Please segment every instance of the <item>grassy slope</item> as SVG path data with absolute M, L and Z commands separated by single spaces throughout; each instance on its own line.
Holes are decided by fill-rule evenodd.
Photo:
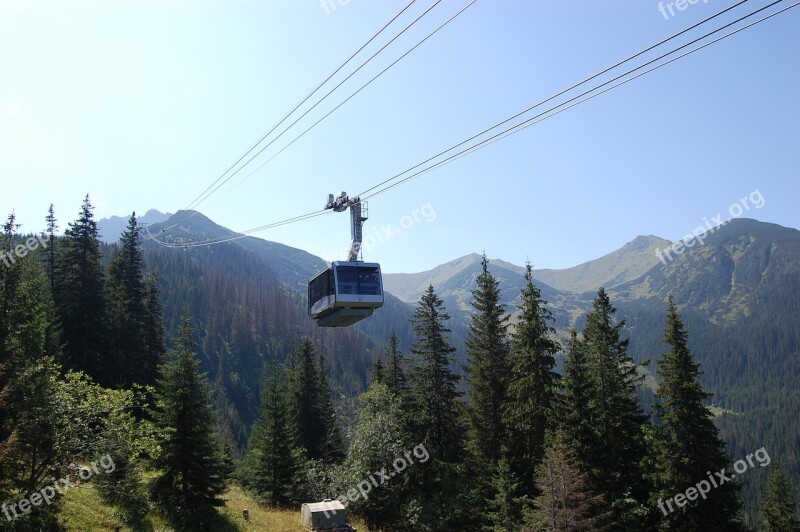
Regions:
M 133 528 L 124 524 L 115 514 L 114 509 L 102 502 L 96 490 L 88 484 L 77 489 L 72 489 L 66 493 L 63 507 L 60 513 L 60 521 L 67 530 L 84 531 L 145 531 L 152 532 L 173 530 L 163 516 L 151 512 L 141 526 Z M 218 509 L 220 517 L 219 522 L 214 524 L 214 530 L 219 532 L 238 531 L 267 531 L 284 532 L 305 531 L 299 521 L 299 511 L 283 510 L 272 510 L 256 503 L 254 499 L 240 488 L 233 486 L 224 497 L 226 505 Z M 350 520 L 350 524 L 360 531 L 367 531 L 366 526 L 358 520 Z M 250 517 L 249 522 L 245 522 L 241 513 L 246 507 L 249 511 Z

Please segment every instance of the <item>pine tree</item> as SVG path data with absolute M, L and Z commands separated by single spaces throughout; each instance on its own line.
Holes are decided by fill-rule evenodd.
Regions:
M 155 382 L 158 365 L 161 361 L 163 347 L 159 349 L 157 339 L 155 347 L 149 344 L 153 341 L 151 327 L 153 297 L 157 301 L 158 293 L 152 294 L 154 287 L 146 283 L 144 273 L 144 261 L 141 246 L 141 236 L 135 213 L 129 219 L 126 231 L 122 234 L 120 247 L 113 255 L 109 268 L 108 287 L 113 337 L 113 360 L 109 360 L 109 372 L 113 377 L 113 382 L 128 386 L 135 382 L 141 384 L 151 384 Z
M 108 350 L 108 332 L 107 305 L 103 267 L 103 259 L 96 222 L 93 215 L 93 208 L 87 195 L 83 202 L 78 220 L 70 224 L 64 235 L 60 252 L 57 257 L 55 273 L 55 297 L 64 345 L 63 353 L 68 367 L 84 372 L 104 385 L 116 384 L 108 368 L 108 361 L 105 357 Z
M 386 348 L 387 362 L 384 372 L 386 384 L 390 391 L 401 397 L 406 397 L 409 391 L 407 368 L 408 358 L 403 355 L 398 346 L 398 338 L 394 330 L 393 330 Z
M 13 213 L 3 226 L 0 236 L 0 345 L 0 501 L 10 503 L 26 496 L 49 480 L 50 476 L 61 474 L 67 447 L 63 433 L 66 422 L 55 413 L 59 405 L 55 400 L 58 368 L 47 355 L 48 335 L 53 315 L 48 282 L 37 251 L 14 255 L 15 233 L 18 227 Z M 55 525 L 53 514 L 57 508 L 57 501 L 53 506 L 19 516 L 12 525 L 14 529 L 29 530 L 49 529 Z M 0 530 L 4 527 L 8 514 L 0 514 Z
M 383 383 L 385 380 L 385 373 L 384 364 L 379 356 L 375 361 L 373 366 L 372 383 Z
M 46 234 L 48 238 L 48 248 L 46 260 L 46 272 L 50 281 L 50 285 L 51 293 L 55 294 L 55 279 L 56 257 L 56 232 L 58 228 L 57 220 L 54 213 L 54 205 L 51 203 L 48 210 L 48 214 L 46 217 Z
M 49 296 L 51 303 L 56 293 L 56 232 L 58 228 L 57 220 L 55 217 L 53 204 L 50 205 L 46 219 L 46 229 L 42 236 L 46 239 L 47 245 L 46 257 L 44 262 L 45 266 L 45 272 L 49 281 L 50 294 Z M 52 302 L 50 312 L 51 316 L 48 321 L 48 327 L 46 345 L 46 352 L 56 360 L 60 360 L 62 352 L 61 335 L 61 330 L 58 321 L 56 307 Z
M 210 394 L 206 376 L 199 373 L 199 362 L 195 355 L 195 344 L 189 318 L 184 315 L 176 342 L 177 346 L 174 359 L 162 364 L 155 397 L 156 408 L 153 414 L 161 450 L 154 462 L 155 469 L 159 472 L 152 484 L 153 497 L 183 528 L 202 527 L 210 518 L 212 507 L 224 504 L 219 497 L 226 488 L 226 480 L 230 470 L 230 465 L 216 436 L 216 415 L 210 403 Z
M 567 356 L 564 364 L 563 393 L 559 415 L 565 443 L 573 451 L 577 464 L 588 471 L 591 463 L 597 435 L 590 403 L 596 391 L 591 375 L 587 354 L 578 338 L 577 332 L 573 329 L 570 333 Z
M 462 458 L 464 429 L 461 421 L 464 411 L 459 402 L 461 394 L 457 389 L 458 377 L 450 368 L 455 350 L 448 341 L 450 331 L 445 324 L 449 318 L 442 300 L 435 294 L 433 286 L 429 286 L 416 308 L 412 320 L 416 338 L 410 350 L 417 360 L 412 375 L 412 393 L 413 401 L 409 418 L 413 425 L 412 432 L 416 441 L 424 443 L 432 459 L 423 464 L 417 464 L 409 474 L 413 478 L 412 483 L 424 487 L 414 494 L 415 498 L 410 504 L 419 509 L 416 519 L 419 526 L 434 530 L 461 529 L 468 525 L 472 509 L 454 507 L 453 503 L 465 480 L 459 469 Z
M 482 261 L 482 270 L 477 279 L 477 289 L 472 292 L 475 312 L 472 316 L 466 345 L 468 357 L 468 375 L 470 435 L 470 448 L 476 460 L 483 470 L 479 472 L 478 478 L 491 479 L 500 456 L 500 451 L 506 440 L 506 432 L 502 420 L 502 410 L 506 402 L 510 375 L 509 348 L 506 336 L 508 316 L 500 299 L 499 281 L 488 271 L 488 261 L 484 255 Z
M 325 450 L 326 430 L 324 416 L 320 408 L 321 385 L 319 379 L 320 375 L 316 363 L 316 350 L 309 339 L 304 338 L 299 346 L 292 351 L 289 356 L 288 380 L 290 411 L 290 418 L 296 446 L 304 450 L 310 459 L 324 459 Z
M 414 417 L 420 439 L 427 439 L 429 452 L 437 459 L 446 462 L 454 462 L 459 459 L 462 446 L 462 437 L 463 433 L 458 402 L 462 394 L 456 387 L 460 379 L 450 368 L 455 350 L 449 342 L 449 330 L 444 323 L 450 318 L 445 309 L 443 301 L 434 292 L 433 286 L 429 286 L 415 310 L 412 320 L 416 338 L 410 352 L 419 359 L 413 373 Z
M 792 487 L 779 465 L 775 464 L 773 472 L 770 476 L 764 491 L 763 501 L 761 507 L 761 513 L 764 523 L 765 532 L 795 532 L 800 531 L 800 520 L 795 512 L 794 497 Z
M 604 289 L 600 288 L 593 304 L 593 311 L 587 315 L 587 322 L 582 334 L 581 349 L 585 350 L 594 386 L 594 394 L 590 401 L 590 418 L 596 426 L 597 439 L 592 443 L 588 466 L 595 488 L 609 496 L 609 501 L 617 504 L 631 495 L 642 503 L 645 497 L 644 488 L 638 466 L 644 455 L 642 431 L 646 418 L 642 413 L 638 403 L 637 388 L 641 381 L 636 366 L 627 354 L 628 340 L 621 340 L 621 332 L 625 325 L 625 319 L 614 325 L 613 316 L 616 311 Z
M 559 375 L 554 372 L 555 355 L 562 348 L 553 337 L 555 330 L 552 326 L 553 318 L 533 280 L 532 267 L 528 262 L 525 275 L 526 285 L 522 288 L 519 320 L 511 336 L 511 377 L 508 386 L 508 399 L 503 410 L 503 420 L 509 435 L 509 459 L 511 467 L 520 479 L 522 488 L 527 493 L 532 493 L 535 470 L 543 458 L 545 435 L 548 428 L 552 428 L 554 423 Z
M 504 456 L 498 460 L 496 469 L 492 478 L 490 491 L 494 494 L 487 504 L 487 516 L 490 523 L 483 529 L 493 532 L 503 532 L 517 529 L 522 521 L 521 508 L 519 503 L 521 484 Z
M 145 310 L 144 338 L 146 353 L 148 354 L 147 359 L 150 362 L 156 361 L 160 364 L 164 359 L 166 355 L 166 350 L 164 342 L 164 319 L 160 292 L 158 286 L 158 279 L 156 275 L 150 272 L 145 279 L 145 298 L 144 302 Z M 142 373 L 147 376 L 151 370 L 147 369 Z
M 248 452 L 245 461 L 245 483 L 273 507 L 287 507 L 296 501 L 294 490 L 294 478 L 298 467 L 291 443 L 291 430 L 288 409 L 288 391 L 285 383 L 286 375 L 282 369 L 272 367 L 264 383 L 261 401 L 261 408 L 250 439 Z
M 325 464 L 336 463 L 344 459 L 345 453 L 343 440 L 336 410 L 332 397 L 332 392 L 327 377 L 327 370 L 324 358 L 320 355 L 318 358 L 318 365 L 320 389 L 319 402 L 319 410 L 322 416 L 324 429 L 323 460 Z
M 467 341 L 467 386 L 469 397 L 467 411 L 469 424 L 468 429 L 467 447 L 469 452 L 464 467 L 464 476 L 472 481 L 464 488 L 463 503 L 472 513 L 472 520 L 489 519 L 488 530 L 503 525 L 498 520 L 508 519 L 503 510 L 490 507 L 498 503 L 496 489 L 507 487 L 508 477 L 497 478 L 497 466 L 501 456 L 501 450 L 506 448 L 507 435 L 501 414 L 507 400 L 507 390 L 510 377 L 509 350 L 507 336 L 508 316 L 500 299 L 499 281 L 488 270 L 488 261 L 484 255 L 482 259 L 482 269 L 476 280 L 477 287 L 472 292 L 472 305 L 475 311 L 471 316 Z
M 297 348 L 290 353 L 288 374 L 290 405 L 290 416 L 293 432 L 296 438 L 296 447 L 304 450 L 308 459 L 321 460 L 325 463 L 337 462 L 344 457 L 344 451 L 341 434 L 327 379 L 323 357 L 317 355 L 316 349 L 309 339 L 305 338 Z
M 28 324 L 21 323 L 18 304 L 22 269 L 19 258 L 11 262 L 14 245 L 14 236 L 18 227 L 13 212 L 4 224 L 0 242 L 0 301 L 0 465 L 4 474 L 0 478 L 0 500 L 6 500 L 12 491 L 10 479 L 8 459 L 17 442 L 19 435 L 18 428 L 13 421 L 13 403 L 9 404 L 13 397 L 15 376 L 19 370 L 18 365 L 25 360 L 18 351 L 20 347 L 16 338 L 21 328 Z
M 658 374 L 661 380 L 656 397 L 661 401 L 653 408 L 663 424 L 653 431 L 651 448 L 652 464 L 648 476 L 652 484 L 651 504 L 660 507 L 656 514 L 660 530 L 733 530 L 740 526 L 737 516 L 741 506 L 736 496 L 738 485 L 727 482 L 714 489 L 705 497 L 687 501 L 682 507 L 675 506 L 674 511 L 664 510 L 664 502 L 701 481 L 708 483 L 708 471 L 721 471 L 730 461 L 725 451 L 725 443 L 719 438 L 717 429 L 705 404 L 710 395 L 704 391 L 700 382 L 701 373 L 687 344 L 687 334 L 676 306 L 670 295 L 668 303 L 667 324 L 663 340 L 671 349 L 658 362 Z

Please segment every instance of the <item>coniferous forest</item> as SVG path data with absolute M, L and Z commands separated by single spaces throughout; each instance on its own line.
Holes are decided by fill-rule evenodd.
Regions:
M 728 416 L 713 417 L 713 394 L 726 387 L 727 374 L 717 368 L 709 382 L 692 346 L 709 345 L 693 339 L 697 316 L 682 313 L 671 294 L 662 306 L 640 314 L 632 328 L 603 287 L 592 295 L 591 307 L 565 336 L 557 334 L 554 315 L 528 264 L 515 309 L 502 303 L 501 285 L 485 255 L 473 287 L 466 329 L 458 328 L 436 286 L 429 286 L 411 311 L 389 302 L 383 321 L 332 332 L 315 328 L 304 313 L 305 295 L 262 260 L 236 246 L 213 249 L 202 255 L 162 250 L 147 242 L 134 212 L 118 244 L 102 244 L 88 195 L 75 218 L 62 228 L 52 206 L 39 234 L 21 234 L 12 215 L 5 221 L 0 244 L 8 260 L 0 270 L 0 530 L 59 530 L 66 478 L 85 479 L 131 528 L 156 511 L 176 530 L 226 530 L 218 511 L 231 487 L 243 488 L 264 507 L 297 510 L 304 503 L 336 498 L 371 530 L 577 531 L 582 530 L 798 530 L 792 465 L 780 464 L 798 451 L 798 431 L 781 434 L 784 447 L 757 447 Z M 745 491 L 739 477 L 768 473 L 758 492 Z M 26 254 L 14 251 L 33 237 L 44 243 Z M 660 342 L 643 347 L 644 331 L 657 329 Z M 754 343 L 761 320 L 739 333 Z M 732 400 L 743 411 L 757 390 Z M 645 367 L 658 383 L 644 392 Z M 773 300 L 760 302 L 766 320 Z M 782 398 L 787 406 L 797 408 L 797 398 Z M 238 273 L 240 283 L 222 271 Z

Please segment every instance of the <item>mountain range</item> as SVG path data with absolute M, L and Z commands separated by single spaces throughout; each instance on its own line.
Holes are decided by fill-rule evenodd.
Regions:
M 570 268 L 558 270 L 533 270 L 533 278 L 556 311 L 566 311 L 573 319 L 568 321 L 571 327 L 578 316 L 572 311 L 586 309 L 598 288 L 603 287 L 619 302 L 647 305 L 663 304 L 671 292 L 680 306 L 703 313 L 714 323 L 730 323 L 740 316 L 747 316 L 756 297 L 764 291 L 777 287 L 786 275 L 797 275 L 800 265 L 800 231 L 750 219 L 735 219 L 706 237 L 702 245 L 694 245 L 679 254 L 672 253 L 669 261 L 663 252 L 674 243 L 656 236 L 639 236 L 612 253 Z M 446 263 L 428 271 L 410 274 L 384 274 L 385 290 L 410 303 L 415 303 L 430 284 L 455 309 L 470 310 L 471 290 L 480 271 L 482 256 L 471 254 Z M 498 259 L 490 259 L 491 271 L 500 280 L 505 303 L 513 307 L 524 283 L 524 268 Z
M 659 262 L 656 251 L 670 245 L 669 241 L 653 236 L 639 236 L 618 250 L 601 257 L 567 269 L 533 269 L 533 276 L 542 291 L 580 293 L 594 291 L 601 286 L 609 287 L 634 280 L 644 274 Z M 475 264 L 479 265 L 482 258 L 479 254 L 471 254 L 446 263 L 428 271 L 410 274 L 386 274 L 384 278 L 386 290 L 407 302 L 416 302 L 429 284 L 458 292 L 458 283 L 466 273 L 475 273 Z M 521 280 L 526 268 L 498 259 L 489 259 L 494 275 L 505 276 L 505 280 L 521 286 Z M 472 287 L 471 281 L 465 286 Z
M 129 216 L 115 216 L 117 215 L 98 220 L 98 230 L 102 241 L 108 243 L 112 244 L 118 241 L 128 224 Z M 169 219 L 172 215 L 169 213 L 163 213 L 155 209 L 150 209 L 143 215 L 137 216 L 138 222 L 144 226 L 163 222 Z

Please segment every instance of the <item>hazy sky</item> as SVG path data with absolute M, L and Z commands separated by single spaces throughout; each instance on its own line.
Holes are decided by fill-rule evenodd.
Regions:
M 0 213 L 16 212 L 23 231 L 42 230 L 48 205 L 53 202 L 62 225 L 75 218 L 84 194 L 91 194 L 98 217 L 157 209 L 173 212 L 186 206 L 310 91 L 409 1 L 333 0 L 324 8 L 317 0 L 227 1 L 0 0 Z M 799 7 L 370 200 L 367 234 L 377 231 L 385 240 L 368 249 L 365 259 L 383 263 L 385 272 L 420 271 L 474 251 L 520 264 L 530 257 L 536 267 L 565 268 L 608 253 L 643 233 L 676 240 L 721 213 L 723 221 L 733 214 L 800 228 L 800 148 L 800 11 Z M 328 192 L 358 193 L 595 72 L 734 3 L 718 0 L 699 1 L 665 18 L 655 0 L 600 0 L 564 1 L 480 0 L 286 151 L 227 194 L 198 208 L 211 219 L 234 230 L 245 230 L 322 208 Z M 467 0 L 445 0 L 265 152 L 268 157 L 466 4 Z M 349 216 L 336 214 L 254 235 L 340 259 L 349 241 Z M 418 0 L 371 52 L 434 2 Z M 728 22 L 768 2 L 751 0 L 723 18 Z M 746 209 L 730 209 L 747 196 Z

